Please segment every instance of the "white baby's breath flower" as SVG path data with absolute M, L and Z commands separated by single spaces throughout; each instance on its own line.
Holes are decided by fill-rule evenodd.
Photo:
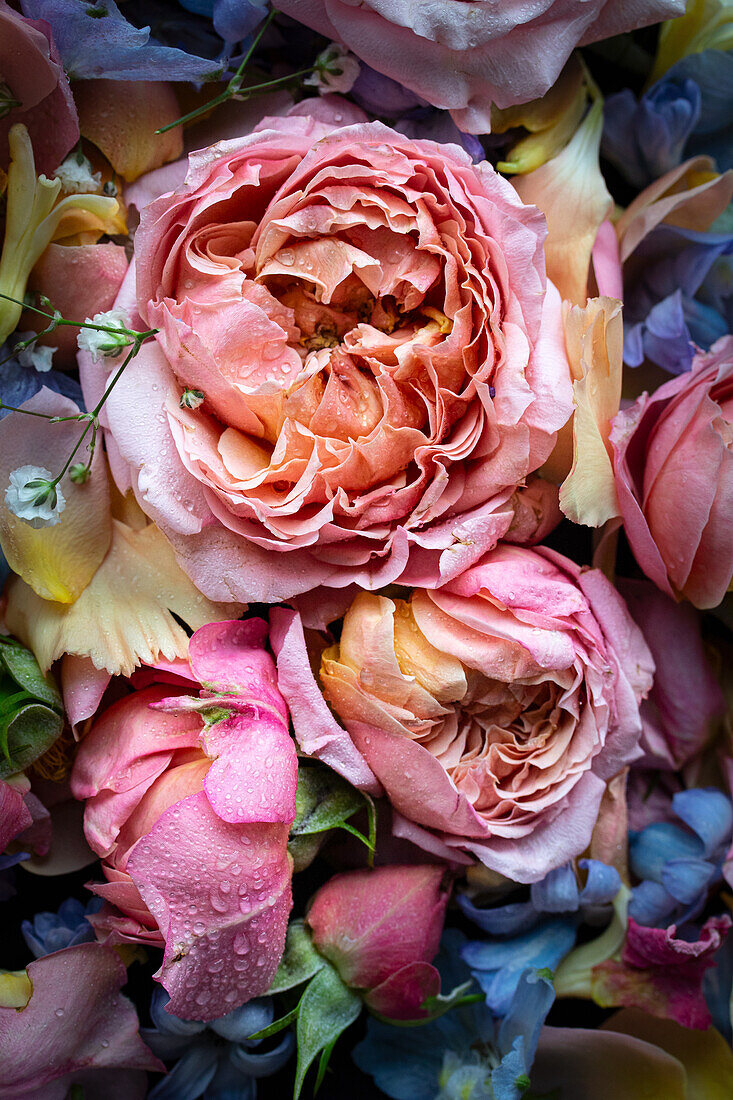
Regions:
M 52 358 L 57 348 L 49 346 L 40 345 L 35 342 L 24 348 L 16 348 L 15 355 L 19 364 L 24 367 L 43 373 L 50 371 L 52 367 Z M 20 334 L 21 342 L 33 336 L 33 332 Z
M 315 64 L 315 71 L 304 80 L 304 84 L 316 87 L 320 94 L 340 93 L 344 94 L 350 92 L 360 73 L 360 65 L 358 59 L 346 49 L 338 43 L 332 43 L 317 56 Z
M 80 350 L 89 352 L 96 363 L 101 356 L 108 357 L 115 357 L 134 342 L 134 338 L 122 330 L 129 327 L 130 322 L 125 311 L 118 307 L 109 311 L 97 314 L 92 318 L 86 318 L 86 323 L 118 329 L 118 333 L 85 328 L 80 329 L 77 339 L 78 346 Z
M 5 493 L 5 502 L 8 508 L 13 514 L 29 523 L 32 527 L 37 528 L 56 525 L 60 520 L 60 514 L 66 506 L 66 501 L 59 487 L 53 485 L 53 475 L 47 469 L 31 465 L 25 465 L 10 472 L 10 482 Z
M 54 178 L 60 180 L 63 192 L 67 194 L 94 194 L 101 193 L 102 189 L 101 176 L 99 172 L 93 172 L 91 163 L 86 157 L 79 153 L 71 153 L 54 172 Z

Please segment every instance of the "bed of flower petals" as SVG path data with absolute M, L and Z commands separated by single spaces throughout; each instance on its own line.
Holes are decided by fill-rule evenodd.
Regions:
M 733 3 L 725 0 L 0 0 L 0 1100 L 361 1100 L 730 1100 L 733 1085 Z

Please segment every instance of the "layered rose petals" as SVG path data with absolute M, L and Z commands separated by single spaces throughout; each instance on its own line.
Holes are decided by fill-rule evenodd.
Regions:
M 203 688 L 199 697 L 171 693 L 170 675 L 165 683 L 137 690 L 109 708 L 95 723 L 78 751 L 72 778 L 74 795 L 86 799 L 85 832 L 91 847 L 102 857 L 107 882 L 94 889 L 120 912 L 108 908 L 94 918 L 95 927 L 113 942 L 133 940 L 166 948 L 159 978 L 171 995 L 170 1011 L 185 1018 L 213 1019 L 267 990 L 281 956 L 291 901 L 288 832 L 295 815 L 296 753 L 288 732 L 286 707 L 275 685 L 274 665 L 263 647 L 264 625 L 259 619 L 245 622 L 214 623 L 195 632 L 190 644 L 191 671 Z
M 192 155 L 185 185 L 146 207 L 136 239 L 137 298 L 141 321 L 160 330 L 155 343 L 145 344 L 106 404 L 107 425 L 123 464 L 112 463 L 119 481 L 131 484 L 142 506 L 164 530 L 196 585 L 211 598 L 279 600 L 321 585 L 377 587 L 398 578 L 431 587 L 459 573 L 508 532 L 514 519 L 517 489 L 548 455 L 572 405 L 558 294 L 544 277 L 544 219 L 486 164 L 475 166 L 460 148 L 410 140 L 377 122 L 336 128 L 307 116 L 265 120 L 259 132 Z M 138 431 L 135 409 L 155 410 L 160 431 Z M 103 367 L 81 364 L 87 393 L 97 392 Z M 179 407 L 184 388 L 203 391 L 205 403 L 194 410 Z M 548 525 L 542 514 L 527 538 Z
M 684 597 L 700 608 L 713 608 L 721 602 L 733 578 L 733 337 L 725 336 L 709 352 L 696 355 L 691 369 L 659 387 L 651 396 L 646 393 L 615 419 L 611 436 L 617 492 L 627 537 L 640 568 L 662 591 L 678 599 Z
M 346 614 L 339 644 L 324 651 L 319 674 L 326 699 L 403 820 L 399 832 L 425 844 L 426 827 L 443 842 L 446 855 L 457 849 L 472 853 L 489 867 L 521 882 L 532 882 L 583 851 L 588 844 L 606 782 L 639 753 L 639 700 L 650 689 L 653 664 L 649 651 L 619 596 L 601 573 L 583 570 L 551 550 L 500 547 L 457 579 L 435 591 L 415 590 L 408 602 L 362 593 Z M 282 624 L 287 612 L 279 612 L 274 645 L 288 656 L 288 635 Z M 297 736 L 308 742 L 309 718 L 301 711 L 293 716 Z M 282 681 L 286 696 L 296 685 L 291 671 Z

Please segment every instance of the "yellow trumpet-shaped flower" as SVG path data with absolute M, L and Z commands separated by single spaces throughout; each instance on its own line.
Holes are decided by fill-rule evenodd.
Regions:
M 6 230 L 0 264 L 0 293 L 19 300 L 23 299 L 30 272 L 46 248 L 58 235 L 69 236 L 70 213 L 84 213 L 83 223 L 88 226 L 89 217 L 106 221 L 118 212 L 118 204 L 115 199 L 100 195 L 74 194 L 57 201 L 61 186 L 60 181 L 36 175 L 32 145 L 26 127 L 17 123 L 10 129 L 9 142 L 11 161 L 8 173 Z M 0 300 L 0 344 L 12 333 L 19 323 L 22 307 L 4 298 Z

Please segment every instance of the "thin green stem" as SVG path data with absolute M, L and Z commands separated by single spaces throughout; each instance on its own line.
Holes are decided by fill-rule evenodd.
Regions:
M 8 410 L 8 411 L 21 413 L 25 415 L 33 416 L 53 421 L 59 419 L 49 414 L 45 414 L 24 409 L 12 406 L 0 401 L 0 410 Z M 74 417 L 70 419 L 78 419 Z
M 153 329 L 142 332 L 118 326 L 109 326 L 99 325 L 86 321 L 76 321 L 62 318 L 4 293 L 0 292 L 0 297 L 19 305 L 26 309 L 49 319 L 55 323 L 54 327 L 61 326 L 82 328 L 115 334 L 121 333 L 142 340 L 156 334 L 159 330 Z M 41 335 L 47 334 L 52 329 L 46 329 L 43 333 L 39 333 L 30 340 L 23 343 L 27 346 Z
M 171 123 L 156 130 L 156 134 L 163 134 L 179 126 L 187 123 L 207 113 L 213 108 L 230 99 L 241 91 L 241 83 L 244 72 L 255 50 L 266 30 L 277 13 L 274 7 L 267 16 L 235 73 L 229 81 L 224 91 L 206 103 Z

